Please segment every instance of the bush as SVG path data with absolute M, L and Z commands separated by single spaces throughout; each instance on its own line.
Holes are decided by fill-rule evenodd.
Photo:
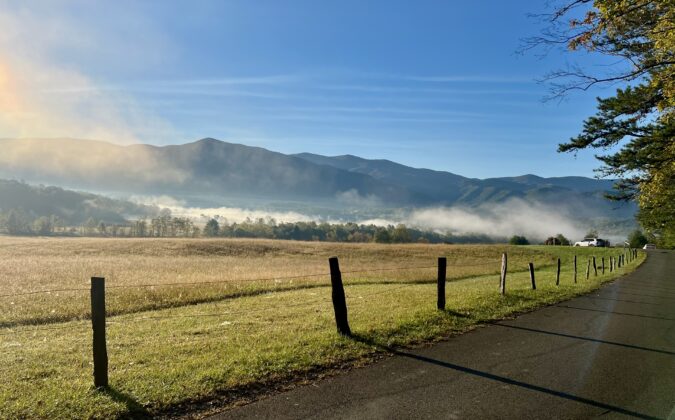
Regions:
M 641 248 L 646 244 L 648 243 L 648 240 L 641 230 L 637 229 L 630 234 L 628 238 L 629 246 L 632 248 Z
M 514 245 L 529 245 L 529 242 L 526 237 L 517 235 L 515 235 L 509 239 L 509 244 Z

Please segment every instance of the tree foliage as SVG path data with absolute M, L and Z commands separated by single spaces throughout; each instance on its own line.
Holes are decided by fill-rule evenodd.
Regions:
M 637 229 L 630 234 L 628 238 L 629 246 L 632 248 L 641 248 L 649 242 L 647 238 L 641 230 Z
M 671 0 L 570 0 L 543 17 L 550 23 L 540 36 L 526 40 L 524 48 L 564 46 L 573 51 L 580 50 L 614 58 L 616 63 L 600 73 L 589 73 L 577 66 L 552 72 L 545 79 L 551 84 L 553 97 L 559 97 L 575 90 L 586 90 L 596 85 L 623 83 L 614 96 L 598 99 L 597 114 L 585 120 L 581 134 L 558 146 L 560 152 L 576 152 L 588 148 L 602 150 L 596 157 L 603 163 L 598 170 L 601 176 L 620 178 L 615 193 L 609 197 L 616 200 L 636 200 L 640 207 L 638 219 L 647 230 L 658 235 L 665 246 L 675 246 L 675 131 L 675 3 Z
M 203 230 L 203 235 L 209 237 L 213 237 L 218 236 L 220 229 L 220 227 L 218 221 L 214 219 L 210 219 L 206 224 Z
M 510 238 L 509 243 L 509 244 L 514 245 L 528 245 L 530 244 L 527 238 L 523 236 L 517 235 L 515 235 Z

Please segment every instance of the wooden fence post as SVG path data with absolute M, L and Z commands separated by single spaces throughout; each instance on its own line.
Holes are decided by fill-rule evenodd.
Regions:
M 445 309 L 446 297 L 445 295 L 447 259 L 444 257 L 438 257 L 438 266 L 437 289 L 437 307 L 440 311 Z
M 613 256 L 610 256 L 609 259 L 609 267 L 610 273 L 613 272 L 614 261 Z
M 602 267 L 601 266 L 603 276 L 605 273 L 605 257 L 603 257 L 605 256 L 601 257 L 601 261 Z
M 597 278 L 598 273 L 597 271 L 596 258 L 594 255 L 592 258 L 593 264 L 594 274 Z
M 91 277 L 91 316 L 93 332 L 93 364 L 94 386 L 97 388 L 108 388 L 108 361 L 106 343 L 106 320 L 105 297 L 105 279 L 98 277 Z
M 338 257 L 330 257 L 329 261 L 331 276 L 332 296 L 332 300 L 334 308 L 337 329 L 340 334 L 347 336 L 351 336 L 351 331 L 348 323 L 346 299 L 339 265 Z
M 556 286 L 559 286 L 560 280 L 561 264 L 561 260 L 559 257 L 557 260 L 557 264 L 556 281 Z
M 575 254 L 574 259 L 574 282 L 576 285 L 577 281 L 577 257 Z
M 586 276 L 586 280 L 589 280 L 590 274 L 590 270 L 591 260 L 589 257 L 587 264 Z
M 617 258 L 616 256 L 617 264 L 617 268 L 621 268 L 622 263 L 620 254 Z
M 531 280 L 532 290 L 536 290 L 535 274 L 534 267 L 533 263 L 531 261 L 529 264 L 529 268 L 530 276 Z
M 503 253 L 502 258 L 501 272 L 500 281 L 500 291 L 501 295 L 505 295 L 506 285 L 507 262 L 507 253 Z

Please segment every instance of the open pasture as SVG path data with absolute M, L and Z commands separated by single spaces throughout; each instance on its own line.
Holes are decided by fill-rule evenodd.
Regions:
M 610 273 L 607 257 L 620 254 L 621 250 L 552 247 L 344 244 L 260 240 L 46 239 L 0 238 L 0 371 L 5 379 L 0 385 L 0 417 L 108 417 L 179 412 L 181 406 L 218 397 L 239 401 L 243 391 L 296 379 L 312 372 L 366 361 L 384 346 L 402 346 L 444 338 L 483 323 L 584 293 L 636 267 L 645 255 Z M 106 277 L 110 391 L 92 390 L 89 277 Z M 335 331 L 327 257 L 339 256 L 354 339 L 341 337 Z M 446 311 L 436 310 L 436 261 L 439 256 L 447 257 Z M 588 257 L 606 258 L 605 273 L 585 279 Z M 507 296 L 498 294 L 501 254 L 508 252 Z M 536 268 L 537 290 L 531 290 L 527 264 L 532 261 Z M 562 259 L 561 284 L 555 287 L 556 261 Z M 578 255 L 578 279 L 573 283 L 572 258 Z

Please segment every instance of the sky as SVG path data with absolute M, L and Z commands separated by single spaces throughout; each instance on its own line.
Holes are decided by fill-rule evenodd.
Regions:
M 608 88 L 572 94 L 562 101 L 544 101 L 548 87 L 536 82 L 548 72 L 576 63 L 595 69 L 608 64 L 591 57 L 554 50 L 544 57 L 536 53 L 516 54 L 522 38 L 538 34 L 542 22 L 528 15 L 546 12 L 545 3 L 537 0 L 415 1 L 292 0 L 190 1 L 0 1 L 0 138 L 31 137 L 68 137 L 94 139 L 121 143 L 180 144 L 208 137 L 290 153 L 309 152 L 327 155 L 351 154 L 482 178 L 532 173 L 543 176 L 593 175 L 598 163 L 589 151 L 576 156 L 556 153 L 557 145 L 579 132 L 584 119 L 594 113 L 596 97 L 612 95 Z

